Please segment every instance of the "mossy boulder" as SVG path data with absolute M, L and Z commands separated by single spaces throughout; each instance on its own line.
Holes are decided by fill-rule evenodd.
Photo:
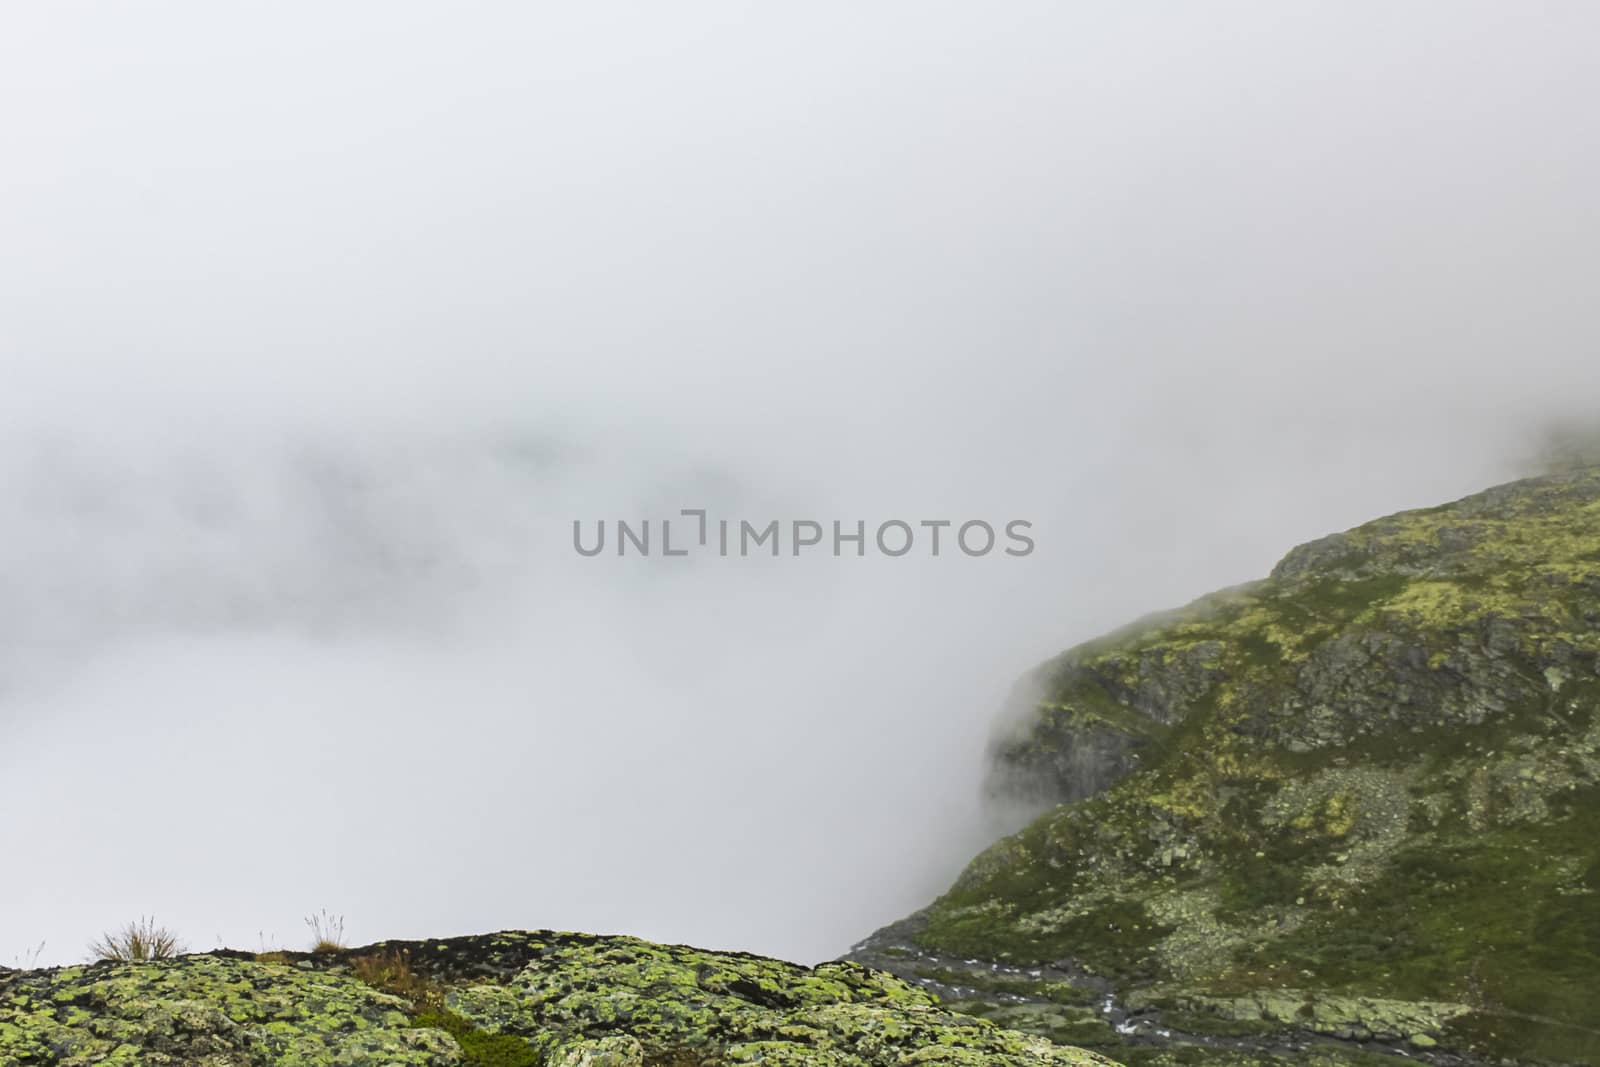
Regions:
M 1038 698 L 1027 715 L 1013 716 L 992 747 L 992 792 L 1044 808 L 1034 822 L 976 858 L 954 886 L 926 911 L 875 936 L 855 954 L 905 973 L 954 960 L 972 972 L 999 965 L 1049 981 L 1072 974 L 1101 991 L 1140 1047 L 1186 1041 L 1176 1022 L 1280 1033 L 1272 1056 L 1320 1034 L 1369 1050 L 1435 1058 L 1600 1063 L 1600 701 L 1600 469 L 1589 467 L 1500 487 L 1453 504 L 1397 515 L 1293 549 L 1265 580 L 1217 593 L 1068 652 L 1039 668 L 1022 687 Z
M 410 1065 L 437 1067 L 703 1067 L 806 1064 L 864 1067 L 922 1064 L 1020 1066 L 1105 1064 L 1098 1056 L 949 1010 L 927 992 L 887 974 L 848 962 L 809 968 L 755 956 L 707 952 L 631 939 L 537 932 L 422 942 L 388 943 L 352 951 L 278 955 L 269 963 L 238 952 L 193 956 L 167 961 L 0 973 L 0 1065 L 195 1064 L 216 1067 Z M 394 981 L 396 992 L 370 987 L 359 976 L 381 973 Z M 374 958 L 400 962 L 372 968 Z
M 343 976 L 287 966 L 198 955 L 180 960 L 145 963 L 102 963 L 83 967 L 0 974 L 0 1065 L 64 1064 L 201 1065 L 208 1067 L 267 1064 L 295 1067 L 328 1064 L 385 1064 L 439 1067 L 460 1062 L 459 1049 L 449 1037 L 434 1031 L 411 1029 L 404 1002 Z

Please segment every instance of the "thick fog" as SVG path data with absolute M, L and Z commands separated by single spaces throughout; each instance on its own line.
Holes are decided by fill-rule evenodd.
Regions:
M 1014 677 L 1039 660 L 1132 617 L 1263 573 L 1293 544 L 1400 508 L 1438 503 L 1523 473 L 1530 433 L 1550 417 L 1584 415 L 1597 396 L 1599 8 L 1589 3 L 644 5 L 57 3 L 8 6 L 0 34 L 0 966 L 44 943 L 43 961 L 74 961 L 103 929 L 151 913 L 195 947 L 304 947 L 302 917 L 321 908 L 346 915 L 350 942 L 551 925 L 821 959 L 931 899 L 998 829 L 979 802 L 984 740 Z M 754 523 L 906 521 L 920 537 L 914 551 L 676 556 L 575 552 L 571 523 L 676 518 L 683 508 Z M 929 552 L 921 521 L 1031 522 L 1031 554 Z

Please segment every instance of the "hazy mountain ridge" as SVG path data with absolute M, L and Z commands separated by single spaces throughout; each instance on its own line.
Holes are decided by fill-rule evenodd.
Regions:
M 855 952 L 1012 1024 L 1073 1039 L 1130 1060 L 1302 1059 L 1319 1039 L 1338 1042 L 1320 1056 L 1379 1050 L 1431 1057 L 1600 1062 L 1600 1009 L 1589 986 L 1600 965 L 1600 470 L 1591 467 L 1499 487 L 1446 506 L 1400 514 L 1296 548 L 1261 582 L 1221 592 L 1062 654 L 1027 681 L 1039 696 L 1032 714 L 1006 728 L 992 749 L 994 792 L 1023 802 L 1064 801 L 976 858 L 954 886 L 922 914 L 877 934 Z

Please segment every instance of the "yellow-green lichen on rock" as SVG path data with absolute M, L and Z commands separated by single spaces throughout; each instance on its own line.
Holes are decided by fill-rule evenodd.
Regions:
M 809 969 L 765 958 L 660 945 L 629 938 L 591 938 L 575 935 L 530 936 L 528 963 L 503 983 L 467 985 L 449 994 L 449 1006 L 487 1031 L 525 1034 L 541 1047 L 621 1033 L 638 1042 L 647 1057 L 704 1056 L 709 1063 L 836 1063 L 843 1067 L 887 1063 L 1085 1064 L 1098 1061 L 1086 1054 L 943 1009 L 932 995 L 895 977 L 851 963 L 828 963 Z
M 411 1064 L 429 1067 L 712 1067 L 727 1065 L 835 1064 L 839 1067 L 886 1067 L 914 1063 L 992 1065 L 996 1067 L 1089 1067 L 1105 1059 L 943 1008 L 931 994 L 890 975 L 848 962 L 805 967 L 749 955 L 707 952 L 631 939 L 545 932 L 511 932 L 441 941 L 392 943 L 336 953 L 284 954 L 288 962 L 264 963 L 236 953 L 25 972 L 0 972 L 0 1067 L 95 1064 L 204 1065 L 208 1067 L 350 1067 Z M 405 959 L 412 999 L 371 988 L 357 978 L 363 958 Z
M 438 1067 L 459 1062 L 458 1049 L 446 1035 L 410 1028 L 404 1003 L 347 977 L 237 959 L 197 956 L 178 960 L 143 963 L 102 963 L 84 967 L 0 974 L 0 1065 L 61 1064 L 213 1065 L 271 1064 L 292 1067 L 364 1063 Z
M 1503 486 L 1449 505 L 1394 516 L 1293 549 L 1267 578 L 1142 621 L 1047 662 L 1021 688 L 1037 697 L 1032 715 L 1013 715 L 992 748 L 991 792 L 1042 811 L 1027 827 L 978 856 L 951 889 L 927 910 L 869 940 L 854 956 L 910 974 L 931 960 L 1081 974 L 1109 997 L 1130 1035 L 1091 1045 L 1137 1063 L 1150 1043 L 1184 1044 L 1174 1020 L 1200 1027 L 1246 1027 L 1261 1054 L 1282 1055 L 1314 1035 L 1333 1036 L 1369 1051 L 1524 1062 L 1600 1063 L 1600 722 L 1600 467 Z M 1223 1052 L 1196 1040 L 1186 1053 L 1200 1063 Z M 1279 1030 L 1277 1044 L 1259 1042 L 1259 1027 Z

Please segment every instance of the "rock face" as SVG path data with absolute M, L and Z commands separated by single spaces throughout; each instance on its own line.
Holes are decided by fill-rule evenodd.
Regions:
M 1444 507 L 1398 515 L 1294 549 L 1264 581 L 1216 594 L 1063 654 L 1027 682 L 1040 699 L 992 747 L 994 792 L 1056 805 L 975 859 L 954 886 L 925 911 L 872 937 L 854 953 L 1007 1024 L 1085 1043 L 1131 1063 L 1340 1062 L 1388 1051 L 1434 1060 L 1600 1063 L 1600 468 L 1506 485 Z
M 826 964 L 813 969 L 753 956 L 703 952 L 631 939 L 537 932 L 381 945 L 336 953 L 252 955 L 226 952 L 151 963 L 109 963 L 41 971 L 0 971 L 0 1066 L 93 1064 L 311 1067 L 315 1065 L 449 1067 L 676 1067 L 817 1064 L 841 1067 L 924 1064 L 1089 1066 L 1106 1060 L 942 1008 L 927 991 L 853 963 Z

